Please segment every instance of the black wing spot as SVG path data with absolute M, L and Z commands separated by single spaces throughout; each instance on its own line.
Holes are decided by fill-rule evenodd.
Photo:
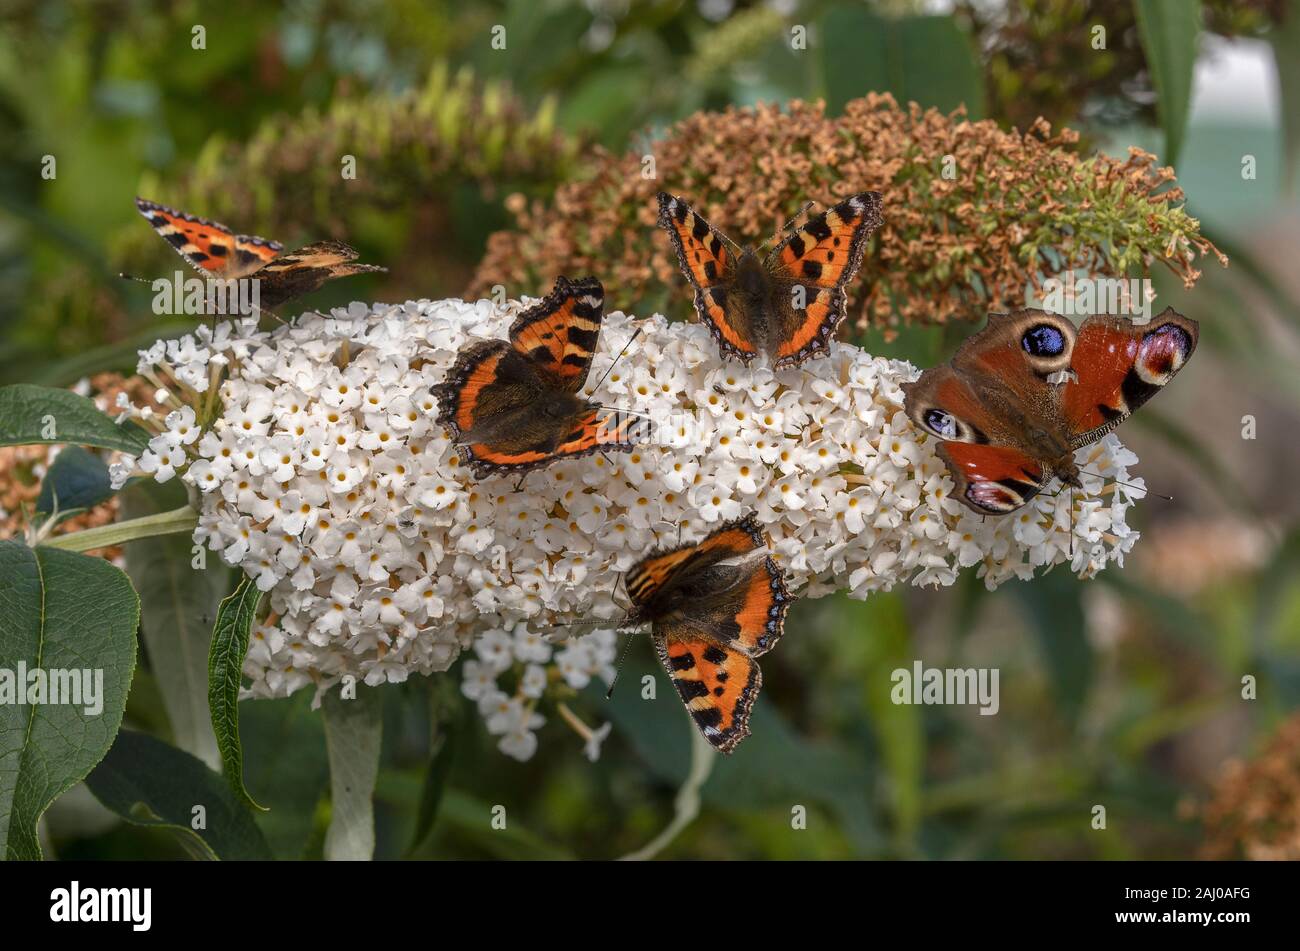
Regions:
M 692 710 L 692 714 L 697 723 L 702 727 L 706 727 L 717 728 L 722 719 L 722 711 L 714 706 L 703 710 Z
M 727 657 L 726 652 L 715 646 L 710 646 L 703 652 L 703 658 L 710 663 L 716 666 L 721 664 L 726 661 Z
M 702 681 L 696 680 L 679 680 L 677 682 L 678 692 L 685 702 L 708 695 L 708 688 Z
M 807 232 L 814 236 L 819 241 L 826 240 L 832 236 L 832 232 L 830 227 L 824 219 L 821 219 L 810 223 L 806 228 Z

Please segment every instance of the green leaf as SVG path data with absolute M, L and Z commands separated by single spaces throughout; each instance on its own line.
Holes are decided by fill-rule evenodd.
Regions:
M 242 703 L 240 730 L 245 756 L 244 780 L 248 787 L 269 810 L 256 814 L 255 818 L 277 856 L 286 859 L 309 858 L 308 848 L 316 828 L 316 808 L 325 798 L 329 774 L 322 718 L 318 711 L 311 709 L 311 690 L 301 690 L 289 698 L 261 699 Z
M 0 843 L 5 858 L 41 859 L 37 837 L 37 821 L 56 798 L 84 777 L 110 747 L 120 726 L 135 663 L 139 602 L 126 576 L 104 560 L 43 547 L 34 551 L 14 541 L 0 541 L 0 670 L 0 793 Z M 26 681 L 37 670 L 50 673 L 70 671 L 91 670 L 90 696 L 80 695 L 81 703 L 16 703 L 18 687 L 26 699 L 28 684 L 15 683 L 21 664 L 27 672 Z
M 73 445 L 63 449 L 54 460 L 43 479 L 36 509 L 40 513 L 53 513 L 56 506 L 61 514 L 76 509 L 87 509 L 112 496 L 113 492 L 107 465 L 100 456 L 80 446 Z
M 373 858 L 375 843 L 373 796 L 378 772 L 382 735 L 382 703 L 378 689 L 361 688 L 355 699 L 343 699 L 340 691 L 332 691 L 323 698 L 321 709 L 324 721 L 331 787 L 331 814 L 324 850 L 326 860 L 369 860 Z
M 412 855 L 426 839 L 434 826 L 446 787 L 447 780 L 454 758 L 457 741 L 455 727 L 446 730 L 435 739 L 423 783 L 415 828 L 407 852 L 408 856 Z
M 904 855 L 915 855 L 922 811 L 922 781 L 925 757 L 925 741 L 921 709 L 913 704 L 894 704 L 892 672 L 900 668 L 910 669 L 917 656 L 902 596 L 896 593 L 876 593 L 865 601 L 839 597 L 839 621 L 855 635 L 860 656 L 856 663 L 867 671 L 867 678 L 862 687 L 864 704 L 871 716 L 871 725 L 880 746 L 888 780 L 895 827 L 897 850 Z
M 1140 37 L 1157 96 L 1157 111 L 1165 136 L 1165 154 L 1161 157 L 1167 165 L 1175 165 L 1183 140 L 1190 106 L 1200 24 L 1200 3 L 1193 0 L 1135 0 L 1135 11 Z
M 1281 22 L 1273 25 L 1269 32 L 1279 81 L 1284 144 L 1283 157 L 1284 162 L 1283 185 L 1286 194 L 1293 195 L 1297 164 L 1300 159 L 1300 3 L 1292 0 Z
M 950 16 L 908 16 L 897 18 L 880 16 L 865 6 L 835 5 L 821 21 L 819 45 L 828 111 L 837 115 L 848 101 L 871 92 L 891 92 L 903 106 L 912 101 L 947 112 L 964 103 L 972 120 L 983 117 L 982 78 L 970 39 Z
M 256 809 L 263 809 L 248 794 L 243 782 L 243 758 L 239 730 L 238 696 L 242 669 L 257 605 L 262 595 L 250 577 L 244 576 L 234 592 L 220 603 L 211 639 L 208 660 L 208 698 L 211 721 L 225 775 L 236 795 L 246 804 Z
M 87 785 L 103 805 L 133 824 L 160 827 L 175 831 L 195 857 L 232 860 L 267 859 L 274 857 L 251 815 L 217 774 L 194 757 L 144 733 L 122 729 L 105 759 L 87 776 Z
M 0 445 L 71 443 L 118 450 L 137 455 L 147 448 L 149 437 L 145 431 L 133 425 L 119 425 L 98 409 L 91 400 L 68 390 L 25 384 L 14 384 L 0 388 Z
M 493 806 L 456 789 L 448 789 L 444 794 L 441 812 L 446 822 L 471 839 L 482 848 L 503 859 L 518 860 L 572 860 L 574 856 L 558 846 L 547 842 L 515 822 L 507 821 L 505 828 L 493 828 Z
M 1061 569 L 1043 575 L 1028 582 L 1017 584 L 1012 589 L 1026 609 L 1043 653 L 1057 706 L 1072 729 L 1076 725 L 1092 678 L 1093 654 L 1087 639 L 1081 597 L 1081 580 Z
M 141 631 L 150 668 L 155 676 L 171 728 L 172 743 L 217 770 L 222 762 L 207 704 L 208 660 L 212 630 L 221 600 L 230 587 L 232 573 L 217 554 L 200 547 L 204 567 L 194 568 L 194 540 L 187 535 L 163 536 L 151 543 L 126 546 L 126 569 L 141 599 Z M 144 517 L 173 509 L 185 503 L 185 490 L 177 483 L 140 482 L 121 494 L 121 513 L 124 518 Z

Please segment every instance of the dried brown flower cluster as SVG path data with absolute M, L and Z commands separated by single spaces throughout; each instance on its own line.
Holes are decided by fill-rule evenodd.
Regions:
M 516 217 L 516 228 L 495 234 L 467 294 L 478 297 L 499 283 L 512 293 L 536 293 L 558 274 L 596 274 L 606 283 L 608 307 L 684 316 L 690 305 L 668 243 L 655 227 L 657 191 L 680 193 L 711 221 L 738 241 L 760 243 L 809 199 L 825 204 L 864 189 L 883 192 L 886 218 L 851 289 L 850 311 L 860 327 L 982 319 L 989 309 L 1020 305 L 1028 287 L 1057 272 L 1078 267 L 1131 276 L 1162 262 L 1189 286 L 1199 278 L 1196 258 L 1217 251 L 1182 207 L 1172 170 L 1156 166 L 1154 155 L 1133 149 L 1126 162 L 1102 156 L 1082 158 L 1069 148 L 1077 137 L 1067 129 L 1054 136 L 1044 122 L 1024 134 L 1003 132 L 993 121 L 967 122 L 961 109 L 948 116 L 914 106 L 904 110 L 888 95 L 873 95 L 849 102 L 842 117 L 829 118 L 822 105 L 799 102 L 692 115 L 644 150 L 597 154 L 588 174 L 558 190 L 550 206 L 513 196 L 507 206 Z
M 27 527 L 27 519 L 40 496 L 40 480 L 51 458 L 52 446 L 42 445 L 0 447 L 0 540 L 20 537 Z M 152 406 L 158 411 L 166 411 L 152 400 L 153 388 L 140 377 L 125 378 L 115 373 L 103 373 L 92 377 L 89 382 L 90 395 L 101 409 L 111 413 L 119 393 L 125 392 L 136 406 Z M 54 530 L 55 536 L 111 523 L 116 521 L 119 505 L 115 495 L 91 509 L 62 521 Z M 89 553 L 116 560 L 122 549 L 114 547 Z
M 1215 787 L 1210 802 L 1200 811 L 1207 832 L 1201 855 L 1208 859 L 1300 860 L 1300 713 L 1284 721 L 1260 754 L 1251 760 L 1230 762 Z

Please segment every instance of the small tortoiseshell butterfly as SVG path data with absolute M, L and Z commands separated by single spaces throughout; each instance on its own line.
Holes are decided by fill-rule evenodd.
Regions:
M 203 275 L 217 279 L 255 278 L 258 282 L 260 306 L 269 310 L 292 299 L 316 290 L 329 280 L 367 272 L 387 272 L 385 267 L 352 263 L 359 253 L 346 244 L 335 241 L 319 242 L 284 255 L 280 243 L 255 236 L 238 235 L 222 224 L 180 212 L 137 197 L 136 206 L 161 237 Z
M 599 336 L 604 294 L 601 283 L 591 276 L 575 282 L 560 276 L 548 297 L 518 315 L 509 330 L 509 340 L 474 341 L 460 352 L 445 381 L 430 388 L 439 403 L 438 422 L 447 428 L 479 478 L 495 472 L 522 472 L 563 459 L 599 451 L 633 449 L 640 419 L 590 402 L 577 395 L 586 381 Z
M 903 385 L 906 412 L 917 426 L 942 440 L 938 450 L 954 480 L 956 497 L 979 515 L 1002 515 L 1020 508 L 1057 478 L 1069 486 L 1081 485 L 1073 452 L 1104 437 L 1165 386 L 1191 357 L 1198 342 L 1198 324 L 1169 308 L 1143 326 L 1114 316 L 1090 316 L 1077 331 L 1067 318 L 1033 309 L 990 315 L 987 326 L 966 340 L 949 363 L 926 370 L 917 381 Z M 1064 383 L 1049 382 L 1057 373 L 1065 373 Z
M 880 193 L 866 191 L 844 200 L 797 229 L 786 226 L 789 234 L 761 261 L 755 248 L 742 249 L 690 208 L 681 198 L 660 192 L 658 224 L 670 234 L 682 271 L 695 290 L 695 305 L 701 321 L 710 328 L 724 356 L 735 356 L 747 365 L 763 350 L 776 367 L 796 365 L 829 348 L 831 338 L 847 310 L 846 286 L 861 263 L 868 237 L 882 224 Z
M 654 645 L 663 665 L 702 734 L 719 752 L 730 753 L 749 732 L 748 719 L 763 678 L 755 658 L 770 650 L 781 636 L 786 612 L 792 599 L 785 589 L 782 570 L 767 553 L 768 539 L 753 515 L 722 525 L 699 543 L 651 555 L 633 567 L 627 576 L 627 588 L 633 606 L 626 623 L 630 626 L 651 625 Z

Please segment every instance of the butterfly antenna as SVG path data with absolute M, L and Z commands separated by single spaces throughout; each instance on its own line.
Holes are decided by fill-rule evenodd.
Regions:
M 759 249 L 765 248 L 784 233 L 793 230 L 796 223 L 808 210 L 817 203 L 813 201 L 808 201 L 790 218 L 770 237 L 769 237 Z
M 1112 480 L 1115 484 L 1139 491 L 1143 491 L 1149 494 L 1170 502 L 1175 501 L 1172 496 L 1152 491 L 1144 486 L 1140 486 L 1119 480 Z M 1080 472 L 1105 480 L 1107 477 L 1099 473 L 1094 472 L 1080 468 Z
M 627 654 L 635 637 L 635 632 L 629 632 L 616 664 L 614 677 L 610 684 L 606 694 L 606 700 L 610 700 L 620 676 Z
M 605 404 L 597 404 L 597 408 L 619 413 L 624 415 L 647 419 L 655 418 L 650 414 L 635 410 L 632 410 L 621 407 Z
M 153 284 L 152 280 L 136 276 L 123 272 L 119 272 L 118 276 L 119 278 L 146 284 Z
M 631 345 L 640 335 L 642 331 L 642 327 L 637 327 L 634 333 L 627 341 L 618 355 L 605 372 L 592 390 L 593 392 L 600 387 L 613 369 L 626 352 Z

